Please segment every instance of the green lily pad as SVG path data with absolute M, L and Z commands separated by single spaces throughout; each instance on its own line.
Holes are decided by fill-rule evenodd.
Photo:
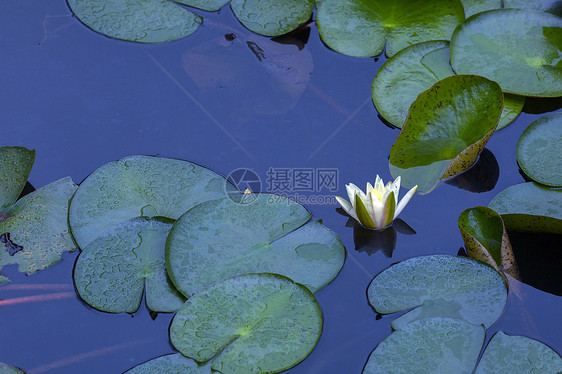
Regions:
M 185 37 L 196 31 L 202 21 L 201 17 L 172 1 L 164 0 L 68 0 L 68 4 L 75 15 L 87 26 L 93 30 L 110 37 L 129 41 L 145 43 L 155 43 L 171 41 Z
M 525 174 L 536 182 L 546 185 L 556 187 L 562 187 L 562 156 L 560 149 L 562 142 L 562 113 L 554 113 L 536 120 L 527 127 L 519 139 L 517 146 L 517 158 L 519 165 Z
M 227 198 L 203 203 L 187 212 L 174 224 L 166 243 L 166 264 L 168 273 L 176 286 L 187 298 L 211 284 L 241 274 L 267 272 L 281 274 L 307 286 L 312 292 L 316 292 L 334 279 L 343 265 L 345 258 L 345 249 L 335 233 L 317 221 L 306 224 L 311 215 L 303 206 L 280 196 L 267 194 L 252 194 L 256 200 L 249 204 L 237 203 Z
M 507 288 L 502 276 L 490 266 L 469 258 L 444 255 L 433 255 L 412 258 L 390 267 L 377 275 L 370 284 L 367 291 L 369 301 L 376 311 L 382 314 L 392 313 L 412 308 L 416 308 L 390 323 L 394 329 L 401 329 L 411 321 L 439 316 L 463 319 L 472 324 L 490 326 L 500 317 L 507 300 Z
M 76 190 L 76 186 L 69 177 L 54 182 L 35 191 L 25 196 L 14 204 L 3 208 L 0 212 L 0 269 L 6 265 L 19 264 L 18 271 L 30 274 L 43 269 L 60 260 L 63 251 L 73 251 L 75 246 L 68 229 L 68 209 L 69 201 Z M 2 281 L 7 282 L 7 278 L 1 277 Z
M 206 374 L 219 373 L 211 369 L 210 363 L 202 365 L 191 359 L 186 357 L 179 353 L 162 356 L 138 365 L 123 374 L 155 374 L 159 373 L 172 374 Z
M 131 313 L 136 311 L 140 305 L 146 284 L 146 302 L 149 309 L 158 312 L 175 312 L 183 306 L 185 299 L 175 288 L 170 281 L 166 273 L 164 256 L 165 244 L 172 222 L 166 219 L 139 217 L 126 222 L 110 230 L 86 246 L 78 258 L 74 270 L 74 279 L 77 292 L 85 302 L 98 310 L 115 313 Z
M 510 241 L 502 219 L 499 214 L 489 208 L 481 206 L 464 210 L 459 217 L 458 222 L 459 228 L 465 244 L 466 249 L 470 257 L 494 267 L 498 272 L 505 272 L 518 279 L 520 279 L 517 265 Z
M 6 364 L 0 362 L 0 373 L 3 374 L 26 374 L 22 370 Z
M 210 200 L 224 197 L 226 189 L 236 189 L 221 176 L 210 170 L 190 162 L 180 160 L 143 156 L 131 156 L 104 165 L 88 176 L 80 185 L 70 205 L 69 220 L 73 235 L 79 247 L 84 248 L 93 240 L 111 228 L 136 217 L 149 217 L 160 216 L 175 219 L 197 204 Z
M 170 328 L 170 338 L 173 345 L 184 355 L 200 362 L 212 360 L 211 368 L 224 374 L 237 373 L 276 373 L 291 368 L 308 356 L 320 337 L 323 323 L 321 310 L 313 294 L 305 287 L 277 274 L 266 274 L 262 273 L 238 276 L 216 284 L 192 296 L 173 318 Z
M 486 349 L 474 374 L 501 373 L 562 373 L 562 358 L 552 349 L 546 345 L 536 340 L 522 336 L 510 336 L 500 331 L 493 336 Z
M 469 168 L 474 162 L 495 130 L 502 110 L 503 94 L 498 84 L 482 77 L 458 75 L 440 80 L 429 89 L 421 93 L 412 104 L 403 128 L 391 149 L 389 161 L 391 174 L 395 178 L 401 175 L 403 187 L 410 188 L 418 184 L 418 191 L 428 193 L 436 186 L 440 179 L 455 175 Z
M 14 203 L 18 198 L 25 186 L 33 165 L 35 157 L 35 151 L 27 149 L 23 147 L 0 147 L 0 208 Z
M 465 16 L 467 18 L 475 14 L 494 9 L 500 9 L 502 6 L 502 0 L 461 0 L 465 11 Z
M 562 96 L 562 18 L 547 13 L 515 9 L 500 9 L 481 13 L 471 18 L 456 29 L 451 39 L 451 65 L 457 74 L 477 74 L 498 82 L 505 92 L 528 96 L 551 97 Z
M 461 320 L 445 318 L 431 318 L 410 323 L 401 330 L 394 332 L 381 342 L 371 354 L 362 374 L 397 373 L 472 373 L 485 338 L 485 329 L 481 326 L 476 326 Z
M 489 207 L 501 215 L 505 225 L 508 230 L 513 230 L 552 233 L 562 233 L 562 190 L 549 188 L 533 182 L 529 182 L 511 186 L 501 192 L 493 198 L 489 205 Z
M 543 11 L 550 12 L 555 12 L 560 10 L 561 5 L 560 0 L 503 0 L 504 8 L 509 8 L 526 9 Z
M 323 41 L 331 48 L 341 53 L 352 56 L 363 57 L 379 55 L 386 46 L 386 55 L 390 57 L 399 51 L 411 45 L 431 40 L 448 40 L 457 26 L 464 20 L 464 10 L 461 2 L 457 0 L 438 0 L 434 1 L 412 0 L 398 0 L 394 1 L 376 0 L 365 1 L 361 0 L 318 0 L 317 5 L 317 22 L 318 30 Z
M 398 128 L 402 128 L 411 105 L 420 93 L 428 89 L 440 80 L 455 75 L 449 63 L 449 41 L 430 41 L 411 46 L 402 50 L 388 60 L 377 73 L 374 79 L 372 87 L 372 95 L 373 101 L 378 111 L 385 119 Z M 516 95 L 504 94 L 504 105 L 497 129 L 501 129 L 516 119 L 522 109 L 525 102 L 525 97 Z

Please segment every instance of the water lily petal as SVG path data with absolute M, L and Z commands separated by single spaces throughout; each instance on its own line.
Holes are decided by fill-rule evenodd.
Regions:
M 383 216 L 383 221 L 381 226 L 379 227 L 384 227 L 390 225 L 394 219 L 395 214 L 396 202 L 396 198 L 394 193 L 389 193 L 384 205 Z
M 346 190 L 348 195 L 349 201 L 350 201 L 353 208 L 354 210 L 355 208 L 355 197 L 357 193 L 358 189 L 359 191 L 358 187 L 351 183 L 347 185 L 346 186 Z
M 380 225 L 382 221 L 383 214 L 383 210 L 384 206 L 382 201 L 381 201 L 377 191 L 375 190 L 370 194 L 371 202 L 373 209 L 373 213 L 371 217 L 372 217 L 375 224 L 375 225 L 380 226 Z
M 357 196 L 356 194 L 355 207 L 355 211 L 357 215 L 358 219 L 359 222 L 364 226 L 370 228 L 376 228 L 376 226 L 368 212 L 365 206 L 363 201 L 358 194 Z
M 378 174 L 377 174 L 374 187 L 379 193 L 379 194 L 381 197 L 384 189 L 384 185 L 382 180 Z
M 410 189 L 407 193 L 400 201 L 396 209 L 394 216 L 394 218 L 398 217 L 398 216 L 404 208 L 408 203 L 414 194 L 417 190 L 418 186 L 417 185 Z
M 356 220 L 358 220 L 357 216 L 351 203 L 344 199 L 338 196 L 334 196 L 344 211 L 350 216 Z

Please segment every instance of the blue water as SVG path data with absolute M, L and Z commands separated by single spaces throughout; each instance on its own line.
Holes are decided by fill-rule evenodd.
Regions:
M 133 154 L 145 154 L 184 159 L 202 164 L 226 176 L 237 168 L 252 168 L 261 178 L 264 191 L 267 187 L 267 171 L 271 168 L 330 168 L 339 170 L 338 195 L 345 195 L 344 183 L 352 182 L 362 186 L 379 174 L 386 180 L 390 178 L 387 156 L 398 131 L 382 124 L 369 98 L 372 78 L 386 59 L 354 58 L 335 53 L 323 45 L 314 26 L 305 48 L 277 45 L 242 28 L 227 7 L 217 14 L 203 13 L 207 22 L 190 38 L 159 45 L 142 45 L 114 40 L 95 33 L 73 18 L 64 1 L 3 0 L 0 6 L 0 111 L 1 145 L 20 145 L 36 149 L 38 155 L 29 181 L 37 188 L 68 175 L 77 183 L 102 164 Z M 347 219 L 335 211 L 336 205 L 307 204 L 307 208 L 340 236 L 348 252 L 347 262 L 334 282 L 316 294 L 324 315 L 324 333 L 315 349 L 308 358 L 288 373 L 359 373 L 373 348 L 392 331 L 389 324 L 394 316 L 378 318 L 367 302 L 366 289 L 372 277 L 393 263 L 421 254 L 456 254 L 463 243 L 457 225 L 457 217 L 466 208 L 487 204 L 497 193 L 511 185 L 523 182 L 514 156 L 518 135 L 541 114 L 523 114 L 516 122 L 495 134 L 487 146 L 499 163 L 500 173 L 494 190 L 475 194 L 444 183 L 428 195 L 416 195 L 400 217 L 417 233 L 413 235 L 397 234 L 396 247 L 389 259 L 382 250 L 371 254 L 355 251 L 352 228 L 345 226 Z M 111 315 L 93 310 L 68 292 L 73 292 L 72 270 L 77 254 L 73 252 L 49 269 L 30 276 L 20 275 L 13 266 L 2 271 L 13 283 L 0 288 L 0 300 L 55 293 L 63 297 L 48 301 L 24 302 L 0 307 L 0 360 L 33 373 L 118 373 L 160 355 L 174 352 L 168 340 L 168 328 L 172 315 L 159 314 L 154 321 L 144 306 L 134 315 Z M 488 339 L 496 330 L 533 337 L 561 352 L 562 298 L 514 281 L 505 313 L 488 331 Z M 248 41 L 261 45 L 272 54 L 292 54 L 300 84 L 294 84 L 273 65 L 260 62 L 248 47 Z M 16 287 L 33 284 L 62 284 L 51 289 L 28 291 Z M 200 67 L 221 65 L 210 75 Z M 237 36 L 230 45 L 224 36 L 231 32 Z M 196 55 L 203 59 L 199 66 L 192 65 Z

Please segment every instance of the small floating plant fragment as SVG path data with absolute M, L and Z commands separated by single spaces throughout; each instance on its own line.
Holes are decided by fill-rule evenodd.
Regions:
M 206 362 L 212 359 L 211 368 L 224 374 L 257 372 L 264 373 L 276 373 L 291 368 L 306 358 L 314 348 L 321 334 L 323 322 L 321 310 L 313 294 L 305 287 L 279 275 L 262 273 L 238 276 L 215 284 L 193 295 L 178 312 L 172 321 L 170 328 L 170 338 L 172 343 L 182 354 L 199 362 Z
M 507 229 L 512 230 L 553 233 L 558 234 L 562 233 L 562 190 L 550 188 L 533 182 L 528 182 L 508 187 L 493 198 L 489 205 L 489 207 L 501 215 Z
M 202 21 L 201 17 L 172 1 L 166 0 L 68 0 L 68 4 L 74 14 L 86 25 L 93 30 L 110 37 L 130 41 L 144 43 L 156 43 L 170 41 L 186 37 L 196 31 Z
M 169 219 L 138 217 L 113 228 L 87 245 L 77 259 L 74 271 L 74 279 L 77 292 L 86 303 L 99 310 L 114 313 L 135 312 L 140 305 L 144 290 L 148 309 L 157 312 L 173 312 L 182 307 L 185 300 L 171 283 L 166 273 L 164 256 L 165 242 L 172 224 Z
M 307 223 L 311 215 L 303 206 L 279 195 L 251 193 L 251 199 L 237 202 L 227 198 L 211 201 L 199 205 L 182 215 L 173 226 L 166 243 L 166 263 L 168 274 L 177 288 L 187 297 L 202 290 L 212 284 L 240 274 L 264 272 L 282 274 L 309 288 L 312 292 L 316 292 L 334 279 L 343 265 L 345 258 L 345 249 L 335 233 L 317 221 Z
M 382 179 L 377 174 L 374 186 L 367 182 L 366 192 L 364 192 L 358 187 L 351 183 L 345 186 L 350 200 L 350 202 L 336 195 L 336 199 L 345 212 L 366 228 L 376 229 L 389 226 L 397 217 L 400 214 L 417 190 L 417 186 L 412 187 L 401 200 L 398 199 L 400 186 L 400 176 L 393 182 L 388 182 L 385 186 Z
M 504 373 L 562 373 L 562 359 L 559 354 L 546 345 L 536 340 L 523 336 L 511 336 L 506 334 L 499 330 L 492 338 L 488 344 L 480 361 L 474 374 Z
M 469 374 L 473 372 L 476 363 L 485 338 L 485 330 L 483 326 L 474 325 L 458 319 L 436 317 L 408 323 L 403 329 L 393 332 L 379 344 L 371 354 L 363 370 L 362 374 L 399 373 L 457 373 Z
M 174 220 L 194 206 L 203 202 L 224 197 L 228 191 L 236 191 L 235 187 L 224 178 L 211 170 L 187 161 L 146 156 L 131 156 L 103 165 L 87 177 L 81 184 L 71 202 L 69 214 L 69 220 L 73 236 L 80 248 L 84 249 L 88 244 L 108 230 L 136 217 L 152 217 L 157 216 L 169 218 Z
M 414 0 L 398 0 L 394 1 L 378 0 L 363 1 L 359 0 L 319 0 L 317 4 L 317 20 L 318 30 L 323 41 L 331 48 L 341 53 L 352 56 L 363 57 L 375 56 L 381 54 L 386 45 L 386 55 L 390 57 L 399 51 L 411 45 L 431 40 L 448 40 L 457 26 L 465 19 L 462 3 L 458 0 L 438 0 L 434 1 Z
M 377 275 L 370 284 L 367 291 L 369 302 L 378 313 L 385 314 L 415 308 L 390 323 L 395 330 L 401 329 L 412 321 L 434 317 L 445 317 L 462 319 L 472 324 L 490 326 L 500 317 L 507 300 L 507 288 L 503 278 L 494 268 L 470 258 L 442 255 L 433 255 L 412 258 L 392 266 Z
M 517 160 L 520 167 L 527 176 L 537 182 L 548 186 L 557 187 L 562 187 L 562 154 L 560 150 L 562 145 L 562 113 L 552 113 L 541 118 L 530 124 L 524 131 L 519 139 L 517 146 Z
M 186 357 L 179 353 L 162 356 L 138 365 L 123 374 L 146 374 L 167 373 L 171 374 L 175 373 L 190 374 L 208 374 L 219 373 L 211 369 L 210 363 L 200 365 L 194 360 Z
M 440 179 L 453 176 L 469 168 L 476 160 L 495 130 L 502 111 L 503 101 L 503 94 L 499 85 L 483 77 L 466 75 L 456 75 L 440 80 L 429 89 L 421 93 L 412 104 L 404 126 L 390 151 L 390 170 L 393 177 L 401 176 L 403 185 L 408 188 L 418 185 L 421 193 L 428 193 L 436 187 Z
M 527 96 L 550 97 L 562 96 L 562 18 L 548 13 L 527 10 L 511 9 L 500 9 L 481 13 L 472 17 L 456 29 L 451 39 L 451 64 L 456 74 L 477 74 L 499 83 L 504 92 Z
M 517 279 L 520 279 L 515 257 L 502 218 L 495 212 L 491 209 L 486 207 L 476 207 L 464 210 L 459 217 L 458 222 L 459 228 L 465 244 L 466 249 L 470 257 L 490 265 L 499 272 L 505 272 Z
M 377 110 L 385 119 L 398 128 L 402 128 L 407 117 L 411 105 L 420 93 L 428 89 L 442 79 L 455 75 L 450 65 L 449 41 L 430 41 L 411 46 L 402 50 L 388 60 L 377 73 L 374 79 L 372 87 L 372 98 Z M 504 94 L 504 105 L 497 129 L 501 129 L 516 119 L 522 109 L 525 102 L 525 97 L 516 95 Z

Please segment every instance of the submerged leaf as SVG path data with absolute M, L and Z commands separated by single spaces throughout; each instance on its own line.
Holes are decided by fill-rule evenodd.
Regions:
M 473 259 L 443 255 L 433 255 L 413 258 L 394 265 L 380 273 L 373 279 L 367 291 L 369 302 L 379 313 L 386 314 L 408 309 L 416 308 L 394 320 L 391 324 L 394 329 L 401 329 L 411 321 L 439 316 L 463 319 L 472 324 L 489 326 L 499 318 L 507 301 L 507 290 L 506 285 L 501 275 L 491 267 Z
M 223 374 L 261 372 L 274 373 L 289 369 L 304 359 L 312 351 L 321 335 L 323 321 L 321 310 L 314 296 L 307 288 L 279 275 L 262 273 L 239 276 L 217 283 L 191 297 L 175 316 L 170 327 L 170 338 L 173 345 L 184 355 L 200 362 L 205 362 L 213 359 L 211 367 Z
M 509 187 L 501 192 L 493 198 L 489 205 L 489 207 L 501 215 L 507 229 L 511 230 L 530 231 L 552 233 L 562 233 L 562 190 L 558 189 L 549 188 L 533 182 L 528 182 Z
M 499 215 L 488 207 L 475 207 L 463 211 L 459 217 L 458 222 L 459 228 L 465 244 L 466 249 L 470 257 L 490 265 L 500 272 L 505 272 L 517 279 L 520 279 L 518 269 L 513 251 L 503 221 Z
M 179 353 L 176 354 L 166 355 L 151 360 L 136 366 L 133 368 L 125 372 L 124 374 L 156 374 L 160 373 L 175 374 L 207 374 L 218 373 L 211 369 L 210 363 L 208 364 L 200 365 L 194 360 L 186 357 Z
M 183 306 L 185 299 L 172 285 L 166 273 L 164 256 L 165 242 L 172 224 L 168 221 L 156 218 L 139 217 L 126 222 L 110 230 L 86 246 L 76 261 L 74 276 L 75 285 L 79 295 L 86 303 L 99 310 L 115 313 L 132 313 L 138 309 L 145 289 L 147 307 L 152 311 L 161 312 L 171 312 L 176 311 Z
M 188 297 L 214 283 L 241 274 L 267 272 L 282 274 L 308 287 L 311 291 L 315 292 L 325 286 L 336 276 L 343 265 L 345 257 L 345 249 L 335 233 L 318 222 L 307 222 L 311 215 L 303 206 L 280 196 L 256 193 L 251 204 L 237 203 L 227 198 L 203 203 L 188 211 L 174 224 L 166 243 L 166 266 L 172 281 L 183 294 Z

